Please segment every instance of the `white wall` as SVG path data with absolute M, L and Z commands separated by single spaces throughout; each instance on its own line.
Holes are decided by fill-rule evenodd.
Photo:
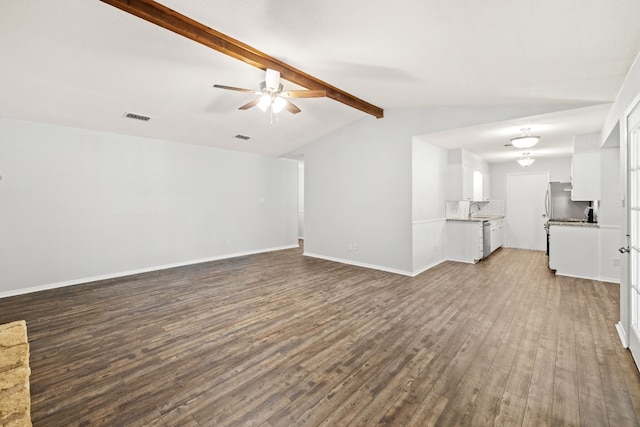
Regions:
M 636 57 L 615 100 L 608 114 L 601 132 L 601 141 L 604 143 L 614 130 L 620 123 L 624 123 L 628 109 L 638 102 L 638 96 L 640 96 L 640 52 Z M 626 127 L 620 131 L 623 136 L 626 131 Z
M 640 101 L 640 53 L 631 67 L 629 72 L 607 117 L 601 133 L 601 140 L 603 144 L 607 144 L 611 141 L 617 140 L 619 135 L 620 164 L 625 166 L 621 167 L 621 196 L 626 199 L 627 185 L 626 173 L 627 155 L 627 130 L 626 121 L 631 109 Z M 630 322 L 630 289 L 628 279 L 628 256 L 622 256 L 620 264 L 620 321 L 616 326 L 623 344 L 627 347 Z M 627 220 L 626 213 L 623 209 L 623 217 L 621 223 L 621 235 L 624 236 L 627 232 Z M 620 243 L 626 245 L 624 238 Z
M 538 159 L 530 166 L 526 168 L 522 167 L 515 161 L 496 163 L 490 163 L 491 200 L 503 200 L 505 203 L 505 221 L 503 241 L 507 242 L 507 230 L 509 229 L 508 195 L 508 190 L 507 186 L 509 174 L 536 173 L 548 173 L 550 181 L 565 182 L 570 182 L 571 166 L 571 157 L 561 157 L 557 158 L 542 158 Z M 540 215 L 545 213 L 544 201 L 540 202 Z M 539 232 L 544 233 L 543 228 Z
M 305 254 L 338 261 L 406 274 L 414 274 L 412 187 L 412 137 L 427 133 L 561 110 L 563 106 L 541 107 L 438 108 L 411 110 L 385 110 L 385 119 L 377 120 L 367 117 L 321 138 L 290 154 L 290 156 L 305 155 Z
M 593 133 L 574 135 L 573 138 L 573 154 L 577 154 L 598 152 L 600 147 L 600 134 L 597 132 Z
M 305 254 L 360 265 L 365 265 L 397 272 L 411 273 L 412 269 L 411 240 L 411 137 L 403 134 L 401 129 L 385 128 L 386 121 L 371 121 L 366 119 L 335 133 L 331 136 L 309 146 L 305 153 Z
M 552 182 L 569 182 L 571 171 L 571 157 L 559 157 L 557 158 L 543 158 L 537 159 L 529 168 L 524 168 L 515 161 L 496 163 L 490 163 L 491 191 L 491 198 L 497 200 L 507 200 L 507 176 L 510 174 L 548 172 Z M 540 206 L 544 211 L 544 206 Z
M 556 158 L 544 158 L 536 159 L 533 165 L 526 168 L 522 167 L 515 161 L 496 163 L 490 163 L 491 200 L 505 200 L 505 209 L 507 208 L 507 183 L 509 174 L 532 173 L 538 173 L 545 172 L 549 173 L 550 181 L 555 182 L 569 182 L 571 171 L 571 157 L 560 157 Z M 541 204 L 541 213 L 544 213 L 544 204 Z M 506 209 L 504 215 L 508 217 L 508 211 Z
M 297 164 L 293 161 L 220 150 L 198 146 L 5 119 L 0 119 L 0 200 L 0 212 L 0 296 L 133 272 L 297 245 Z
M 446 235 L 445 198 L 447 182 L 447 151 L 414 136 L 412 146 L 412 210 L 413 270 L 414 274 L 425 270 L 445 260 L 446 256 Z
M 601 279 L 611 282 L 620 282 L 620 254 L 617 250 L 620 246 L 620 237 L 624 211 L 622 207 L 622 191 L 620 179 L 620 151 L 619 147 L 599 149 L 601 162 L 601 196 L 598 219 L 601 236 L 601 269 L 600 273 Z

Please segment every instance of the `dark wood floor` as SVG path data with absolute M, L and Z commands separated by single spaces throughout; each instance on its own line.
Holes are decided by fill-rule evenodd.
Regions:
M 32 417 L 35 426 L 137 426 L 144 425 L 197 426 L 385 425 L 402 426 L 567 425 L 632 426 L 640 424 L 640 376 L 628 351 L 621 348 L 614 326 L 618 319 L 618 285 L 554 276 L 547 269 L 543 253 L 502 249 L 477 265 L 446 262 L 414 278 L 303 257 L 297 248 L 2 299 L 0 299 L 0 323 L 26 318 L 31 346 Z

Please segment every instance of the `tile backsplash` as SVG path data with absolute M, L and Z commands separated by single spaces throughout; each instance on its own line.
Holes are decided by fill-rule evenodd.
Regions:
M 452 219 L 467 218 L 471 208 L 472 212 L 472 216 L 504 216 L 504 200 L 492 200 L 488 201 L 445 201 L 445 212 L 446 218 Z

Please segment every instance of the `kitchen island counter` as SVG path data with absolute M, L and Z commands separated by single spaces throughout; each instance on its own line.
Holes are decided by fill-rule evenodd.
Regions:
M 561 222 L 549 221 L 549 268 L 555 271 L 559 275 L 598 280 L 600 268 L 600 232 L 598 224 L 582 222 Z

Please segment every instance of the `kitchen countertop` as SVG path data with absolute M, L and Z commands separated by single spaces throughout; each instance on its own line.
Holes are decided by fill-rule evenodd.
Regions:
M 571 226 L 583 227 L 587 227 L 598 228 L 599 227 L 597 223 L 591 223 L 584 221 L 571 221 L 553 220 L 549 220 L 548 223 L 550 225 Z
M 465 218 L 447 218 L 447 221 L 454 221 L 475 222 L 480 222 L 494 220 L 499 219 L 503 219 L 504 217 L 505 216 L 497 215 L 494 215 L 490 216 L 473 216 Z

